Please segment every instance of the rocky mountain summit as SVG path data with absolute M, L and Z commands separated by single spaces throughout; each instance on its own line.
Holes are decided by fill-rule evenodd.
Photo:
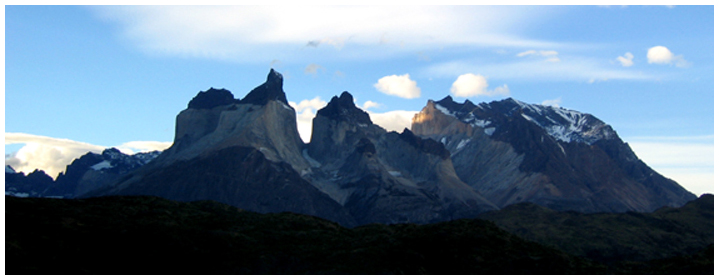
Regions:
M 697 198 L 675 182 L 662 176 L 650 168 L 635 155 L 627 144 L 623 142 L 612 128 L 592 115 L 556 107 L 526 104 L 510 98 L 504 100 L 476 105 L 469 101 L 457 103 L 448 97 L 438 101 L 429 100 L 426 106 L 413 118 L 412 130 L 417 135 L 439 141 L 449 150 L 459 178 L 499 207 L 522 202 L 530 202 L 557 210 L 572 210 L 582 212 L 619 212 L 630 211 L 649 212 L 663 206 L 679 206 Z

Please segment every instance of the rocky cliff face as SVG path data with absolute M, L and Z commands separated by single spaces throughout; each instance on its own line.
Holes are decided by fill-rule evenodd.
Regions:
M 177 117 L 174 143 L 161 157 L 157 162 L 166 165 L 178 160 L 188 160 L 204 154 L 234 146 L 252 147 L 263 153 L 268 159 L 278 162 L 288 162 L 297 172 L 302 172 L 310 166 L 301 155 L 303 143 L 296 128 L 296 114 L 293 108 L 289 106 L 282 88 L 282 76 L 272 69 L 264 83 L 253 90 L 242 100 L 235 99 L 229 91 L 210 89 L 204 92 L 200 92 Z
M 373 222 L 388 223 L 406 222 L 425 223 L 464 217 L 470 217 L 484 211 L 495 209 L 495 206 L 465 184 L 456 175 L 447 151 L 441 144 L 429 139 L 421 139 L 406 129 L 402 134 L 388 132 L 371 122 L 368 114 L 355 106 L 351 94 L 344 92 L 338 97 L 333 97 L 326 107 L 318 111 L 313 123 L 312 141 L 308 144 L 308 156 L 316 163 L 308 179 L 321 189 L 347 208 L 360 224 Z
M 531 202 L 559 210 L 572 210 L 584 212 L 616 212 L 633 211 L 650 212 L 662 206 L 680 206 L 696 197 L 674 182 L 653 171 L 636 157 L 627 144 L 623 142 L 612 128 L 591 115 L 560 108 L 527 104 L 511 99 L 475 105 L 468 101 L 460 105 L 448 97 L 437 102 L 430 100 L 422 111 L 413 118 L 412 129 L 416 134 L 439 141 L 447 146 L 459 177 L 488 199 L 500 207 L 521 202 Z

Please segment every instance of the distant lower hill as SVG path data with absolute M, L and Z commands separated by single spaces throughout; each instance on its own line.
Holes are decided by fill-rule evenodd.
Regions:
M 616 260 L 645 261 L 699 253 L 714 243 L 714 195 L 706 194 L 678 208 L 663 207 L 651 213 L 635 213 L 637 212 L 583 214 L 575 212 L 560 212 L 529 203 L 511 205 L 499 211 L 494 211 L 480 214 L 479 218 L 492 221 L 502 228 L 525 239 L 530 240 L 556 248 L 571 254 L 603 262 L 611 262 Z
M 258 214 L 211 201 L 179 202 L 148 196 L 114 196 L 80 199 L 19 198 L 6 196 L 5 274 L 302 274 L 657 274 L 713 274 L 713 244 L 694 253 L 647 261 L 620 259 L 610 261 L 593 259 L 559 246 L 528 241 L 504 230 L 489 221 L 478 219 L 464 219 L 425 225 L 405 224 L 385 225 L 375 224 L 352 228 L 311 216 L 288 213 Z M 692 235 L 683 231 L 680 220 L 700 224 L 709 217 L 703 215 L 707 197 L 702 198 L 681 208 L 663 209 L 649 215 L 652 221 L 635 225 L 649 231 L 673 230 L 679 244 Z M 594 219 L 595 215 L 584 215 L 579 218 L 567 218 L 562 221 Z M 699 215 L 684 214 L 690 208 L 697 208 Z M 577 247 L 581 248 L 587 240 L 577 239 Z M 673 227 L 663 224 L 677 222 Z M 607 230 L 608 236 L 616 233 Z

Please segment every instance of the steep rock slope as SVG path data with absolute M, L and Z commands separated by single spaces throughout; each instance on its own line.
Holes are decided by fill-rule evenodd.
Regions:
M 314 165 L 312 174 L 307 176 L 310 181 L 347 208 L 360 224 L 377 222 L 384 223 L 410 222 L 425 223 L 473 216 L 481 212 L 497 208 L 459 179 L 456 175 L 447 150 L 440 144 L 432 140 L 420 139 L 407 129 L 402 134 L 387 131 L 371 122 L 368 114 L 355 106 L 351 94 L 344 92 L 338 97 L 333 97 L 326 107 L 318 111 L 317 115 L 313 121 L 313 132 L 306 156 Z
M 488 199 L 500 207 L 521 202 L 531 202 L 558 210 L 572 210 L 584 212 L 617 212 L 632 211 L 649 212 L 663 206 L 680 206 L 696 197 L 675 182 L 658 174 L 636 157 L 627 144 L 622 141 L 611 127 L 591 115 L 561 108 L 527 104 L 511 99 L 476 105 L 468 101 L 460 104 L 448 97 L 437 102 L 430 100 L 420 113 L 413 118 L 412 130 L 418 135 L 442 142 L 450 151 L 458 176 Z
M 157 162 L 166 165 L 178 160 L 187 160 L 198 156 L 204 153 L 208 153 L 232 146 L 241 146 L 252 147 L 259 150 L 270 160 L 278 162 L 283 161 L 289 163 L 296 171 L 301 172 L 310 166 L 301 154 L 301 150 L 304 145 L 296 128 L 296 115 L 294 109 L 288 105 L 285 94 L 282 89 L 283 81 L 281 74 L 271 70 L 267 77 L 266 82 L 254 89 L 241 100 L 236 100 L 229 91 L 223 89 L 219 90 L 212 88 L 205 92 L 200 92 L 177 117 L 175 137 L 173 144 L 168 150 L 161 155 Z
M 351 227 L 356 223 L 339 204 L 306 181 L 300 176 L 310 171 L 310 164 L 302 155 L 303 143 L 296 128 L 296 112 L 288 104 L 282 87 L 283 77 L 272 69 L 264 83 L 251 91 L 241 100 L 234 99 L 230 91 L 213 89 L 199 93 L 177 117 L 175 139 L 173 145 L 165 151 L 152 163 L 138 170 L 113 187 L 91 194 L 96 195 L 154 195 L 180 201 L 207 200 L 219 201 L 241 208 L 263 213 L 288 211 L 316 216 L 332 220 Z

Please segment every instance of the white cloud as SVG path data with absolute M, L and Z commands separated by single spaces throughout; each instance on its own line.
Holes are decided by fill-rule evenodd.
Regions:
M 377 108 L 381 106 L 382 106 L 382 104 L 368 100 L 361 106 L 362 109 L 367 110 L 371 108 Z
M 634 64 L 633 61 L 634 56 L 630 52 L 626 52 L 624 56 L 620 56 L 616 58 L 621 64 L 621 65 L 625 67 L 629 67 L 633 65 Z
M 405 74 L 400 76 L 394 75 L 387 76 L 380 78 L 374 86 L 377 90 L 383 93 L 408 99 L 418 98 L 421 94 L 421 91 L 419 87 L 417 87 L 417 82 L 410 79 L 409 74 Z
M 486 78 L 478 74 L 467 73 L 459 76 L 452 85 L 451 90 L 450 88 L 451 93 L 458 97 L 470 97 L 482 95 L 487 96 L 495 96 L 497 95 L 508 96 L 510 92 L 506 84 L 493 90 L 487 90 L 488 84 Z
M 12 166 L 16 171 L 20 171 L 27 174 L 37 169 L 43 170 L 50 176 L 55 177 L 61 172 L 65 172 L 65 167 L 70 164 L 73 160 L 89 152 L 100 153 L 107 147 L 65 139 L 61 139 L 22 133 L 5 133 L 5 144 L 26 144 L 15 153 L 10 155 L 6 155 L 5 163 Z M 116 146 L 124 153 L 132 154 L 136 151 L 160 150 L 169 147 L 171 143 L 166 142 L 146 141 L 133 141 Z
M 559 106 L 561 102 L 561 96 L 560 98 L 549 100 L 545 100 L 541 102 L 541 105 L 547 106 L 558 107 L 560 107 Z
M 647 138 L 635 141 L 627 141 L 638 157 L 653 169 L 665 176 L 676 181 L 685 188 L 691 192 L 698 195 L 705 193 L 713 193 L 713 182 L 714 156 L 713 144 L 707 141 L 703 140 L 682 139 L 678 138 L 667 139 L 657 138 Z
M 413 116 L 419 112 L 417 111 L 409 111 L 398 110 L 381 113 L 376 113 L 368 111 L 372 122 L 384 128 L 389 131 L 396 131 L 401 133 L 405 128 L 409 129 L 411 126 L 411 121 Z
M 657 46 L 650 48 L 647 53 L 647 58 L 649 63 L 663 64 L 667 64 L 671 63 L 673 55 L 669 50 L 668 48 L 661 46 Z
M 647 55 L 648 63 L 653 64 L 667 64 L 674 65 L 678 67 L 688 67 L 692 64 L 685 60 L 682 55 L 676 55 L 672 53 L 669 49 L 663 46 L 656 46 L 648 49 Z
M 304 142 L 308 142 L 311 140 L 312 128 L 312 120 L 315 116 L 317 111 L 327 105 L 326 101 L 322 100 L 318 96 L 310 100 L 303 100 L 298 103 L 291 101 L 288 102 L 290 106 L 294 107 L 297 114 L 297 126 L 300 136 Z

